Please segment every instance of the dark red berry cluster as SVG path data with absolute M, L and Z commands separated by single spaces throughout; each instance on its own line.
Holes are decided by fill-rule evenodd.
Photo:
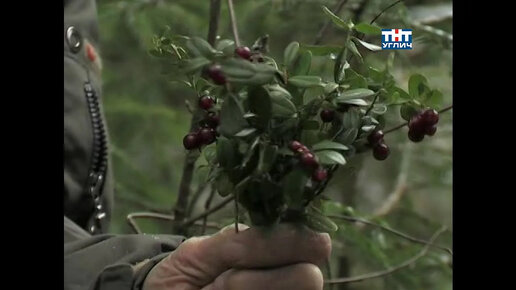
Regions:
M 304 145 L 298 141 L 292 141 L 289 145 L 289 149 L 296 153 L 299 159 L 301 164 L 312 171 L 312 180 L 319 182 L 324 181 L 328 176 L 327 170 L 320 166 L 319 162 L 316 159 L 315 155 Z
M 409 122 L 409 126 L 408 137 L 411 141 L 415 142 L 419 142 L 423 140 L 425 135 L 432 136 L 436 133 L 437 128 L 437 124 L 439 120 L 439 113 L 435 110 L 431 109 L 427 109 L 424 111 L 420 112 L 411 118 Z
M 328 123 L 333 121 L 335 116 L 335 111 L 330 109 L 324 109 L 320 112 L 320 116 L 321 120 L 325 123 Z
M 189 150 L 199 148 L 204 145 L 209 145 L 216 141 L 217 134 L 216 130 L 220 122 L 220 117 L 213 112 L 208 112 L 205 118 L 200 122 L 201 126 L 195 132 L 191 132 L 184 137 L 183 142 L 185 149 Z M 200 108 L 206 111 L 212 109 L 216 101 L 211 97 L 206 95 L 199 98 L 198 104 Z
M 380 160 L 384 160 L 389 156 L 390 152 L 390 151 L 389 147 L 385 144 L 384 139 L 384 135 L 383 131 L 379 130 L 375 130 L 367 138 L 369 143 L 373 148 L 373 155 L 375 159 Z

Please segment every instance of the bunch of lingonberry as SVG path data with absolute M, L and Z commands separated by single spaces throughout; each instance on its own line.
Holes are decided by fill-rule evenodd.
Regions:
M 204 68 L 203 74 L 210 79 L 217 85 L 222 85 L 226 84 L 227 80 L 222 71 L 222 67 L 218 64 L 215 63 L 211 65 Z M 240 46 L 235 49 L 235 55 L 243 59 L 253 62 L 264 62 L 264 59 L 260 51 L 251 51 L 250 47 L 244 46 Z
M 385 144 L 384 139 L 384 135 L 383 131 L 379 130 L 375 130 L 367 138 L 370 146 L 372 146 L 373 154 L 374 158 L 378 160 L 384 160 L 389 156 L 390 152 L 390 151 L 389 147 Z
M 183 142 L 184 147 L 188 150 L 195 149 L 199 148 L 204 145 L 208 145 L 213 143 L 218 135 L 217 128 L 220 122 L 220 117 L 214 112 L 210 110 L 215 106 L 216 100 L 209 95 L 205 95 L 199 98 L 198 106 L 206 112 L 205 118 L 200 122 L 200 126 L 195 132 L 191 132 L 184 137 Z
M 438 123 L 439 119 L 439 114 L 436 110 L 432 109 L 428 109 L 419 112 L 413 116 L 410 120 L 408 125 L 409 129 L 408 133 L 408 137 L 411 141 L 415 142 L 419 142 L 423 140 L 425 135 L 432 136 L 436 133 L 437 128 L 436 124 Z
M 326 169 L 325 169 L 320 165 L 315 156 L 307 147 L 298 141 L 295 140 L 289 143 L 289 149 L 293 151 L 299 159 L 300 163 L 306 168 L 312 171 L 312 180 L 319 182 L 324 181 L 327 177 L 328 174 Z

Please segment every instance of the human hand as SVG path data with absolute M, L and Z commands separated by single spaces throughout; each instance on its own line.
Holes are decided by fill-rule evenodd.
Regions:
M 193 237 L 185 241 L 173 252 L 154 267 L 147 276 L 144 285 L 143 290 L 259 290 L 289 289 L 304 290 L 323 290 L 323 277 L 318 265 L 322 264 L 329 256 L 331 251 L 331 241 L 328 234 L 314 232 L 303 226 L 295 226 L 291 224 L 280 224 L 271 229 L 267 229 L 256 227 L 251 228 L 239 223 L 240 232 L 236 234 L 234 226 L 228 226 L 212 236 Z

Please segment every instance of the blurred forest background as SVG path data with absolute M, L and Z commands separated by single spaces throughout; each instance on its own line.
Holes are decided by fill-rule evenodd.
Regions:
M 129 213 L 146 211 L 170 214 L 175 204 L 185 156 L 182 139 L 190 128 L 190 116 L 184 100 L 195 101 L 194 92 L 162 75 L 159 61 L 148 54 L 154 34 L 160 34 L 167 25 L 176 34 L 206 37 L 208 32 L 209 0 L 147 0 L 117 1 L 99 0 L 98 5 L 101 41 L 100 48 L 103 64 L 103 100 L 109 131 L 116 184 L 115 207 L 111 231 L 115 233 L 134 233 L 125 219 Z M 384 162 L 374 160 L 371 154 L 358 155 L 336 173 L 325 193 L 336 202 L 329 204 L 334 212 L 366 218 L 422 239 L 428 239 L 442 224 L 449 228 L 435 243 L 451 248 L 452 244 L 452 110 L 442 114 L 436 135 L 417 144 L 407 141 L 407 127 L 387 136 L 386 140 L 391 148 L 391 156 Z M 387 11 L 376 22 L 381 28 L 413 28 L 414 50 L 397 50 L 394 63 L 395 75 L 403 88 L 407 88 L 408 77 L 415 72 L 427 76 L 431 87 L 441 90 L 445 96 L 440 108 L 452 104 L 452 1 L 411 0 L 402 2 Z M 259 36 L 270 34 L 270 55 L 281 58 L 284 48 L 292 41 L 311 44 L 327 19 L 321 9 L 322 4 L 334 10 L 340 0 L 237 0 L 235 6 L 241 41 L 250 47 Z M 411 242 L 374 227 L 361 227 L 351 223 L 339 222 L 340 230 L 333 234 L 334 248 L 331 263 L 331 277 L 354 276 L 395 266 L 419 252 L 423 245 Z M 340 286 L 333 289 L 452 289 L 451 257 L 444 251 L 431 248 L 427 255 L 409 267 L 383 277 Z M 375 0 L 348 0 L 339 15 L 345 19 L 351 17 L 355 23 L 371 21 L 380 11 L 395 1 Z M 190 208 L 192 213 L 202 212 L 210 189 L 198 190 L 207 174 L 201 165 L 195 172 L 191 190 L 197 198 Z M 138 224 L 144 233 L 172 233 L 172 223 L 164 221 L 139 218 Z M 227 7 L 223 0 L 219 29 L 222 38 L 232 38 Z M 226 225 L 233 221 L 233 205 L 209 217 L 210 222 Z M 380 68 L 384 68 L 388 53 L 381 51 L 377 53 L 364 53 L 366 62 Z M 343 32 L 331 27 L 321 44 L 338 44 L 343 38 Z M 399 111 L 395 107 L 387 117 L 389 128 L 400 123 Z M 380 45 L 380 36 L 367 38 L 369 42 Z M 314 60 L 313 66 L 322 68 L 325 59 Z

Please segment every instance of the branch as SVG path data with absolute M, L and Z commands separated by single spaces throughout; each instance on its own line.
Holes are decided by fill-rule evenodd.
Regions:
M 215 187 L 212 186 L 210 193 L 207 200 L 206 200 L 204 208 L 205 208 L 205 211 L 209 210 L 212 201 L 216 191 Z M 207 221 L 207 217 L 206 215 L 203 219 L 203 226 L 201 231 L 201 235 L 204 235 L 206 229 Z
M 402 2 L 402 0 L 398 0 L 382 10 L 382 11 L 371 20 L 370 24 L 373 24 L 383 13 L 397 4 L 401 2 Z
M 220 16 L 221 4 L 221 0 L 210 0 L 210 12 L 209 29 L 208 33 L 207 40 L 210 45 L 214 46 L 216 40 L 219 21 Z
M 240 42 L 238 34 L 237 23 L 232 0 L 227 0 L 229 13 L 230 14 L 231 26 L 235 42 L 235 46 L 238 47 L 240 46 Z
M 406 126 L 410 123 L 409 122 L 405 122 L 403 123 L 398 125 L 394 127 L 384 131 L 384 135 L 392 132 L 402 128 L 405 126 Z M 453 105 L 449 105 L 449 106 L 442 109 L 438 111 L 439 113 L 440 114 L 452 109 L 453 107 Z
M 221 209 L 235 198 L 234 195 L 230 195 L 219 203 L 213 207 L 208 210 L 205 211 L 187 220 L 181 224 L 181 227 L 185 228 L 193 224 L 197 221 L 202 219 L 207 216 Z
M 183 234 L 185 229 L 181 224 L 188 215 L 187 211 L 188 201 L 195 163 L 199 155 L 195 155 L 194 151 L 189 151 L 187 155 L 184 163 L 182 175 L 179 187 L 178 197 L 174 209 L 174 221 L 177 222 L 174 227 L 174 233 Z M 213 44 L 216 38 L 220 12 L 220 0 L 212 0 L 210 8 L 210 19 L 208 31 L 208 42 L 213 41 Z M 197 126 L 197 122 L 200 117 L 200 110 L 196 109 L 192 116 L 190 124 L 190 132 L 195 130 Z
M 416 262 L 417 260 L 426 255 L 430 245 L 440 234 L 446 230 L 446 227 L 442 227 L 431 237 L 428 244 L 417 254 L 411 258 L 396 266 L 388 268 L 384 270 L 367 274 L 360 275 L 352 277 L 348 277 L 325 280 L 325 284 L 330 284 L 347 283 L 358 282 L 366 280 L 380 277 L 388 275 L 394 272 L 409 266 Z
M 314 45 L 319 45 L 322 40 L 327 32 L 327 31 L 331 24 L 331 20 L 328 19 L 316 36 L 316 38 L 314 42 Z M 333 12 L 333 13 L 337 15 L 341 11 L 344 6 L 348 1 L 349 0 L 341 0 L 337 5 L 337 6 Z
M 128 215 L 127 216 L 127 220 L 130 226 L 131 226 L 135 233 L 140 234 L 142 233 L 141 229 L 138 226 L 135 221 L 136 218 L 142 218 L 157 219 L 169 221 L 176 222 L 174 216 L 170 215 L 156 213 L 148 212 L 140 212 L 136 213 L 132 213 Z M 197 226 L 201 226 L 213 228 L 219 230 L 222 228 L 221 226 L 216 223 L 207 223 L 206 225 L 199 223 L 193 223 Z
M 328 215 L 329 218 L 339 219 L 350 222 L 356 222 L 376 227 L 391 233 L 402 238 L 412 242 L 422 244 L 439 249 L 445 251 L 453 257 L 453 253 L 451 249 L 438 245 L 432 244 L 432 242 L 410 236 L 409 235 L 382 225 L 373 222 L 365 219 L 350 216 L 342 215 Z

